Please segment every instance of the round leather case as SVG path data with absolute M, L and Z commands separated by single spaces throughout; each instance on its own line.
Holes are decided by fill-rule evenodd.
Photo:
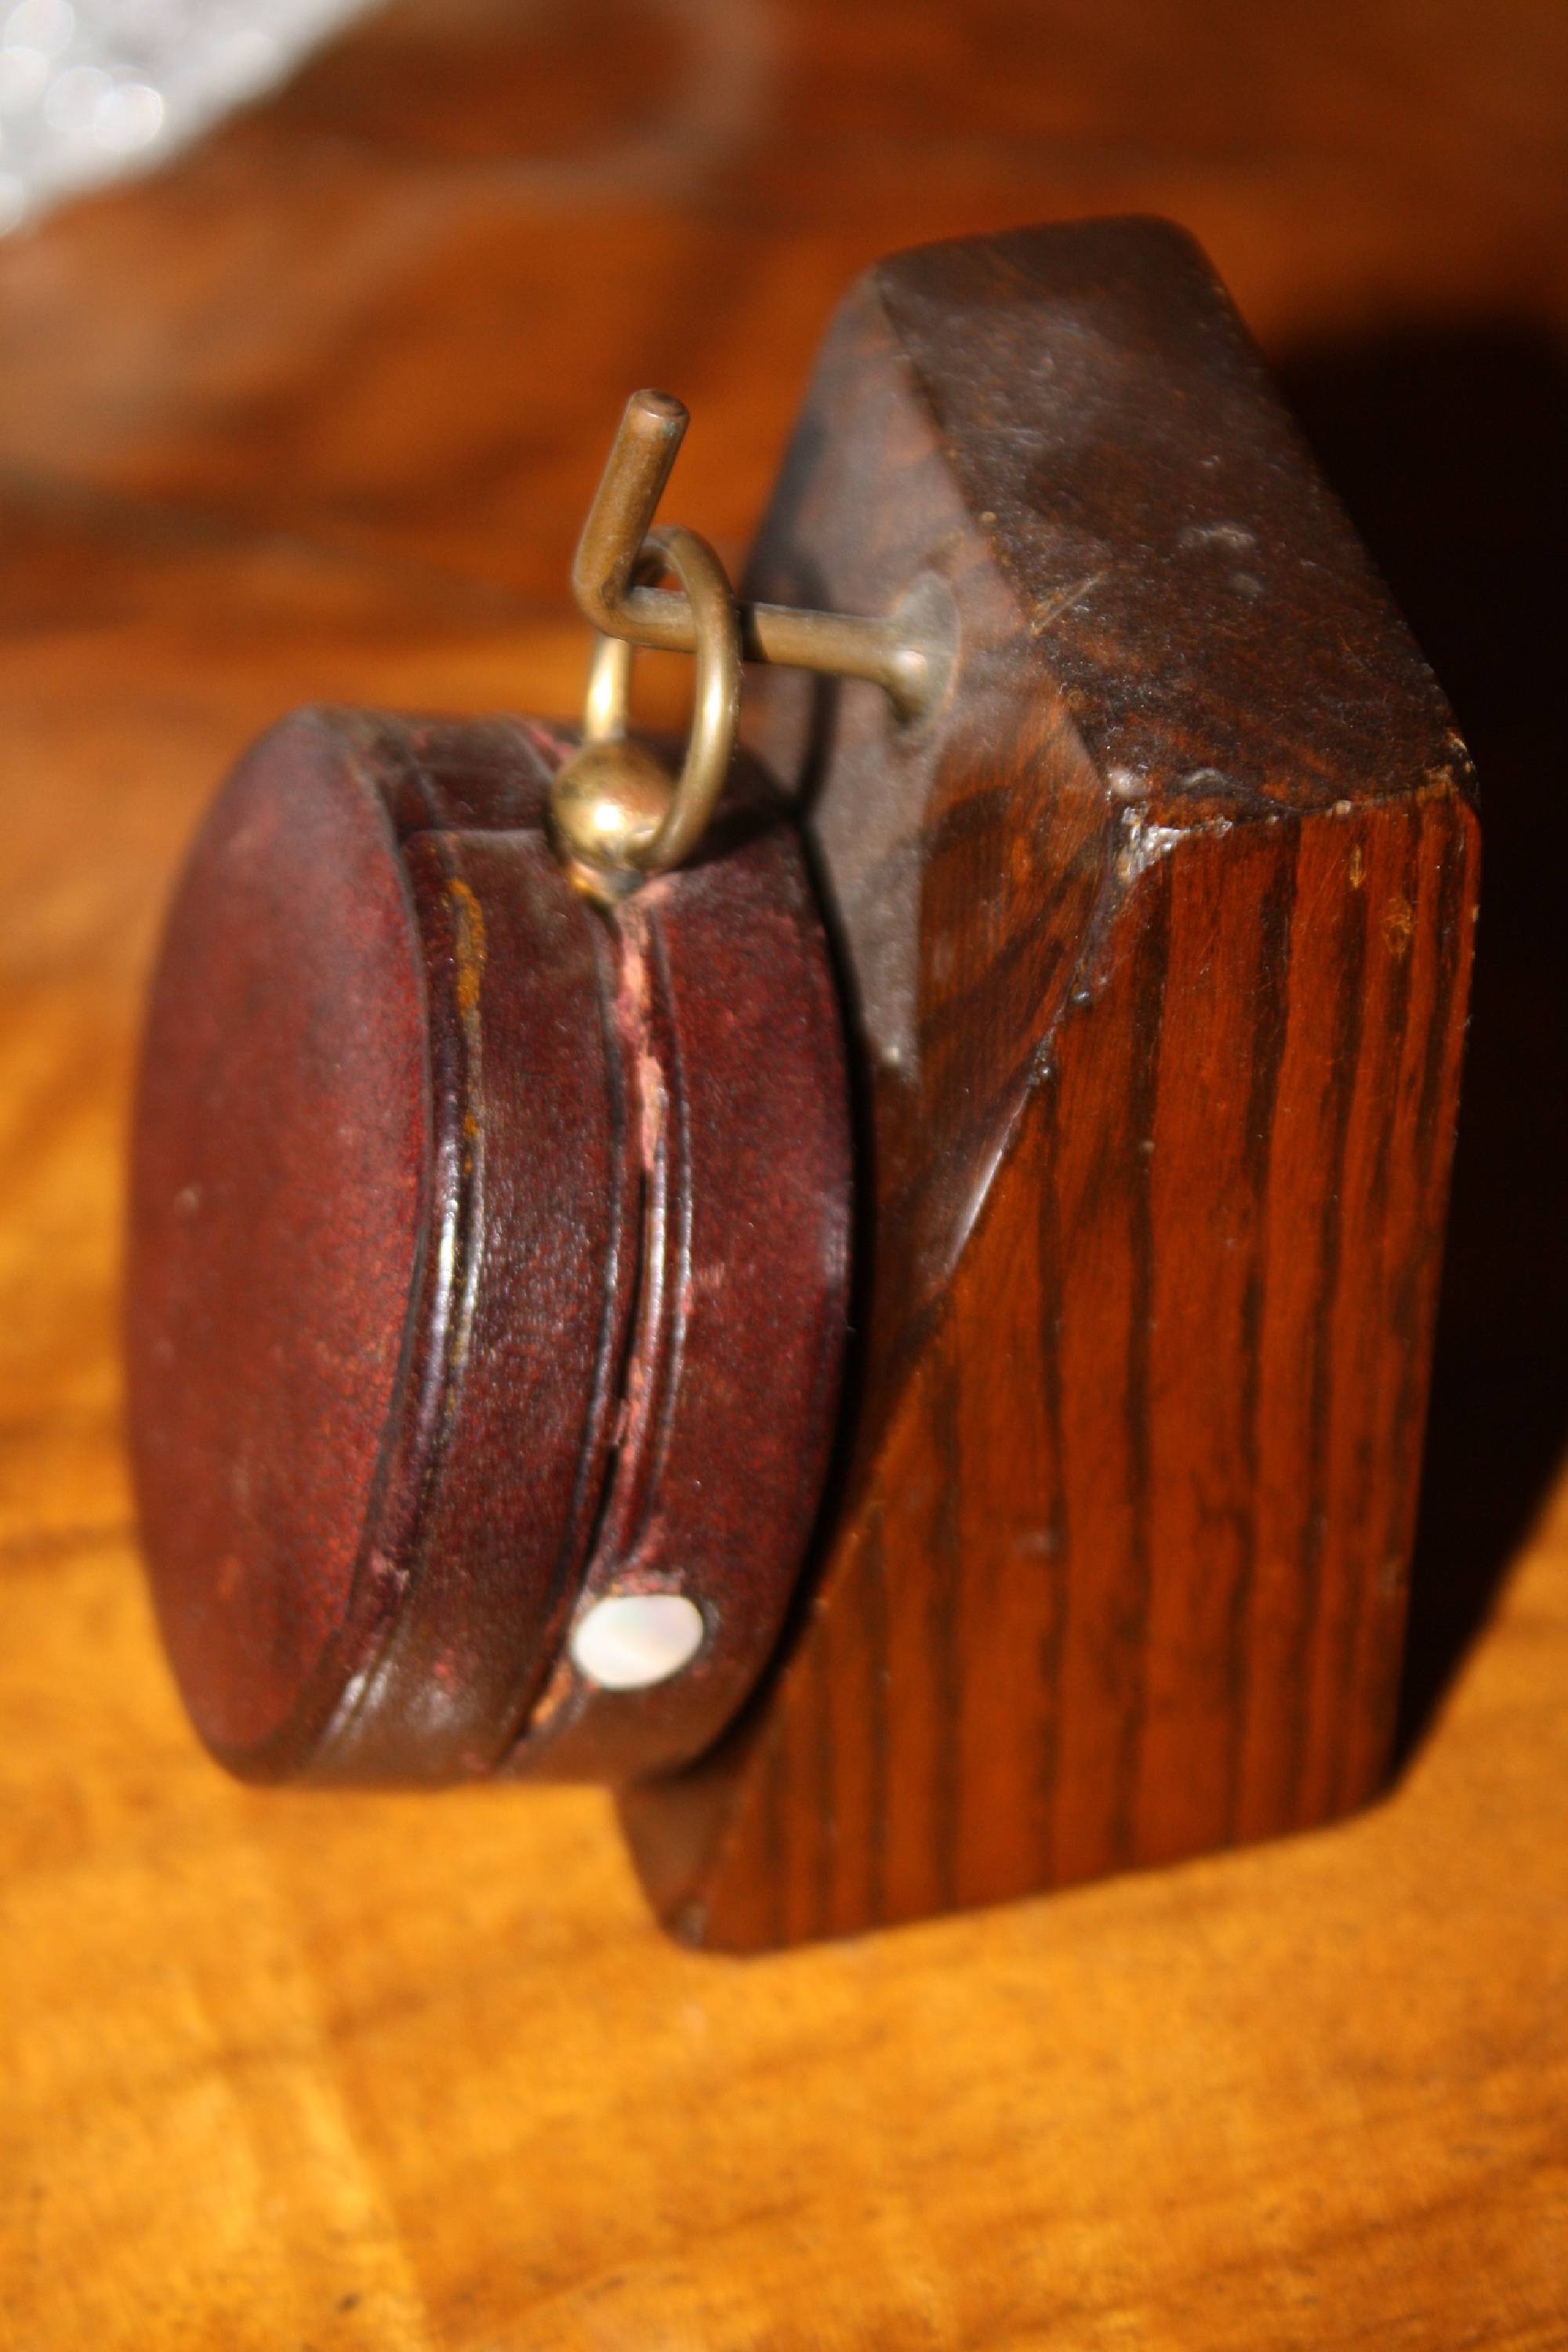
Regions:
M 216 1756 L 246 1777 L 415 1783 L 522 1771 L 621 1780 L 679 1765 L 717 1738 L 766 1664 L 804 1557 L 826 1470 L 844 1347 L 850 1170 L 845 1069 L 833 976 L 797 841 L 759 782 L 742 775 L 700 858 L 603 915 L 571 888 L 544 831 L 549 783 L 574 739 L 527 720 L 431 721 L 321 709 L 280 723 L 237 767 L 199 832 L 169 918 L 147 1023 L 134 1131 L 128 1296 L 129 1423 L 144 1544 L 163 1636 L 192 1717 Z M 653 1595 L 652 1619 L 690 1629 L 664 1657 L 628 1667 L 615 1627 Z

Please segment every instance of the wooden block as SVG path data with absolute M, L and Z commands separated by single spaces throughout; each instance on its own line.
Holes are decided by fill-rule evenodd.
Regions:
M 750 594 L 879 612 L 912 593 L 956 630 L 956 672 L 935 716 L 900 729 L 872 689 L 772 681 L 760 739 L 801 796 L 842 951 L 862 1081 L 861 1286 L 855 1404 L 809 1589 L 772 1679 L 721 1748 L 692 1769 L 628 1788 L 621 1808 L 639 1870 L 663 1917 L 688 1940 L 744 1949 L 977 1905 L 1331 1820 L 1379 1789 L 1392 1731 L 1475 905 L 1477 843 L 1469 766 L 1444 701 L 1200 254 L 1163 223 L 1112 220 L 928 247 L 879 265 L 851 294 L 829 338 L 750 571 Z

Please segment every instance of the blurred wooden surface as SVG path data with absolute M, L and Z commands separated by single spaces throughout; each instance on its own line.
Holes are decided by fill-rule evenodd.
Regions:
M 1247 0 L 1061 0 L 1010 5 L 420 0 L 372 19 L 283 94 L 153 184 L 84 205 L 0 250 L 0 727 L 5 793 L 0 1062 L 0 2341 L 27 2347 L 498 2347 L 1563 2346 L 1568 2317 L 1568 1492 L 1531 1517 L 1564 1428 L 1563 947 L 1542 838 L 1564 772 L 1552 537 L 1562 518 L 1568 16 L 1544 0 L 1335 0 L 1313 11 L 1262 11 Z M 1489 786 L 1489 901 L 1418 1612 L 1411 1762 L 1384 1807 L 1334 1832 L 1007 1910 L 743 1966 L 679 1953 L 646 1919 L 601 1796 L 510 1790 L 429 1801 L 247 1793 L 203 1760 L 176 1711 L 138 1582 L 120 1451 L 113 1318 L 121 1138 L 140 983 L 174 858 L 220 767 L 265 719 L 307 697 L 569 709 L 584 654 L 563 587 L 574 530 L 624 391 L 665 380 L 696 412 L 677 509 L 737 553 L 758 510 L 819 329 L 845 281 L 878 252 L 927 236 L 1111 208 L 1173 213 L 1204 239 L 1275 358 L 1445 673 Z

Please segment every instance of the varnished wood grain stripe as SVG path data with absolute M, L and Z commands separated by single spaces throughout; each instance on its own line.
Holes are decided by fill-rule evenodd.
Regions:
M 1303 1820 L 1320 1820 L 1332 1810 L 1356 1706 L 1358 1632 L 1387 1567 L 1372 1521 L 1379 1466 L 1385 1463 L 1390 1351 L 1397 1343 L 1389 1320 L 1388 1290 L 1390 1237 L 1415 1214 L 1404 1071 L 1418 932 L 1420 822 L 1418 809 L 1391 812 L 1374 835 L 1356 828 L 1354 894 L 1364 900 L 1367 948 L 1363 979 L 1362 1050 L 1352 1092 L 1352 1116 L 1341 1184 L 1342 1286 L 1334 1319 L 1335 1396 L 1324 1510 L 1327 1528 L 1307 1690 L 1309 1761 L 1293 1790 Z
M 1363 1605 L 1364 1631 L 1357 1676 L 1368 1729 L 1354 1727 L 1339 1760 L 1335 1799 L 1348 1804 L 1382 1777 L 1395 1729 L 1401 1657 L 1392 1629 L 1403 1624 L 1407 1599 L 1406 1571 L 1413 1543 L 1451 1150 L 1463 1044 L 1462 1021 L 1469 974 L 1475 825 L 1463 805 L 1446 802 L 1424 805 L 1420 827 L 1421 880 L 1415 902 L 1423 914 L 1414 957 L 1422 969 L 1422 996 L 1418 1005 L 1419 1076 L 1412 1115 L 1407 1187 L 1413 1203 L 1408 1226 L 1389 1279 L 1388 1318 L 1402 1349 L 1387 1439 L 1390 1453 L 1405 1473 L 1378 1499 L 1377 1577 Z
M 963 1455 L 961 1406 L 966 1367 L 955 1360 L 951 1319 L 942 1332 L 932 1373 L 930 1423 L 933 1470 L 939 1486 L 931 1519 L 927 1601 L 924 1624 L 937 1714 L 936 1733 L 930 1758 L 929 1815 L 933 1883 L 942 1907 L 952 1907 L 960 1882 L 961 1793 L 956 1762 L 962 1752 L 965 1660 L 963 1643 Z
M 1046 1445 L 1050 1471 L 1050 1515 L 1047 1524 L 1050 1606 L 1038 1655 L 1040 1702 L 1037 1766 L 1041 1791 L 1039 1870 L 1048 1879 L 1055 1864 L 1054 1796 L 1060 1767 L 1060 1728 L 1064 1695 L 1062 1682 L 1072 1583 L 1068 1570 L 1071 1539 L 1063 1465 L 1062 1357 L 1065 1285 L 1058 1185 L 1060 1126 L 1048 1103 L 1058 1084 L 1054 1068 L 1042 1081 L 1043 1107 L 1037 1212 L 1037 1250 L 1040 1286 L 1038 1367 Z
M 1303 1466 L 1304 1503 L 1298 1552 L 1301 1611 L 1295 1672 L 1281 1700 L 1288 1713 L 1286 1791 L 1290 1815 L 1297 1818 L 1308 1764 L 1309 1680 L 1319 1623 L 1329 1495 L 1334 1328 L 1341 1276 L 1343 1206 L 1342 1190 L 1363 1034 L 1368 914 L 1364 890 L 1346 890 L 1339 898 L 1332 965 L 1337 980 L 1330 1036 L 1331 1060 L 1327 1080 L 1329 1112 L 1317 1235 L 1317 1278 L 1309 1336 L 1307 1457 Z
M 887 1810 L 889 1801 L 889 1601 L 883 1509 L 879 1506 L 868 1513 L 862 1545 L 867 1668 L 864 1698 L 868 1761 L 865 1919 L 879 1923 L 886 1916 L 886 1864 Z
M 790 1719 L 785 1717 L 768 1727 L 760 1744 L 760 1801 L 748 1808 L 756 1825 L 743 1864 L 745 1875 L 737 1891 L 736 1917 L 743 1944 L 764 1939 L 778 1945 L 789 1939 L 794 1924 L 792 1869 L 795 1839 L 805 1828 L 809 1832 L 809 1818 L 791 1801 L 794 1782 L 786 1743 Z
M 810 1683 L 810 1705 L 805 1728 L 814 1746 L 813 1768 L 816 1800 L 813 1822 L 814 1840 L 807 1851 L 814 1934 L 831 1933 L 837 1916 L 835 1866 L 840 1843 L 844 1791 L 840 1785 L 839 1749 L 834 1707 L 834 1689 L 843 1681 L 845 1655 L 852 1650 L 864 1616 L 861 1609 L 838 1612 L 826 1626 L 819 1648 L 819 1665 Z
M 1250 1700 L 1251 1646 L 1247 1637 L 1258 1570 L 1258 1491 L 1262 1470 L 1262 1346 L 1267 1265 L 1267 1213 L 1273 1171 L 1277 1110 L 1287 1031 L 1291 948 L 1300 845 L 1299 825 L 1279 834 L 1279 865 L 1264 896 L 1256 968 L 1252 978 L 1253 1045 L 1246 1116 L 1243 1175 L 1250 1197 L 1252 1223 L 1250 1258 L 1241 1307 L 1242 1387 L 1239 1431 L 1245 1571 L 1233 1583 L 1226 1631 L 1226 1684 L 1230 1701 L 1226 1800 L 1226 1835 L 1237 1834 L 1245 1729 Z
M 1386 1699 L 1368 1685 L 1368 1646 L 1390 1632 L 1387 1586 L 1405 1563 L 1392 1557 L 1381 1521 L 1379 1470 L 1389 1455 L 1391 1415 L 1385 1372 L 1390 1347 L 1409 1349 L 1410 1336 L 1389 1255 L 1402 1229 L 1421 1222 L 1420 1184 L 1412 1141 L 1407 1072 L 1412 1021 L 1429 1017 L 1423 968 L 1431 934 L 1422 918 L 1431 900 L 1423 872 L 1426 831 L 1423 810 L 1411 805 L 1397 826 L 1389 819 L 1391 879 L 1369 905 L 1369 922 L 1379 936 L 1376 1060 L 1367 1072 L 1364 1116 L 1373 1129 L 1363 1189 L 1373 1234 L 1366 1243 L 1365 1317 L 1377 1336 L 1377 1352 L 1355 1370 L 1350 1444 L 1342 1509 L 1350 1576 L 1317 1675 L 1317 1706 L 1328 1728 L 1314 1743 L 1323 1756 L 1307 1794 L 1311 1813 L 1329 1812 L 1369 1793 L 1367 1759 L 1382 1750 L 1390 1727 Z M 1385 1719 L 1380 1724 L 1367 1720 L 1369 1705 Z
M 1145 1726 L 1146 1662 L 1144 1644 L 1152 1568 L 1152 1537 L 1151 1318 L 1154 1292 L 1153 1155 L 1166 990 L 1170 966 L 1172 877 L 1169 859 L 1162 860 L 1142 887 L 1151 899 L 1136 950 L 1132 994 L 1139 1018 L 1121 1139 L 1128 1195 L 1127 1215 L 1131 1278 L 1122 1411 L 1130 1485 L 1130 1540 L 1121 1601 L 1121 1713 L 1115 1752 L 1112 1837 L 1115 1860 L 1130 1862 L 1136 1849 L 1136 1800 Z

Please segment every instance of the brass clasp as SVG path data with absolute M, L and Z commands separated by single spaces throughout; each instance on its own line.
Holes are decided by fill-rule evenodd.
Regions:
M 575 879 L 598 898 L 616 898 L 689 856 L 707 824 L 732 757 L 742 658 L 873 682 L 884 688 L 900 719 L 914 719 L 937 698 L 945 677 L 945 647 L 910 632 L 909 604 L 884 620 L 737 601 L 718 557 L 704 540 L 682 527 L 652 528 L 656 511 L 689 420 L 684 404 L 666 393 L 643 389 L 630 397 L 577 546 L 571 575 L 575 601 L 598 635 L 590 668 L 582 750 L 560 771 L 552 804 L 556 835 Z M 652 755 L 626 737 L 630 647 L 692 652 L 698 662 L 696 707 L 690 741 L 679 780 L 670 780 Z M 671 591 L 649 583 L 668 571 L 680 583 Z

